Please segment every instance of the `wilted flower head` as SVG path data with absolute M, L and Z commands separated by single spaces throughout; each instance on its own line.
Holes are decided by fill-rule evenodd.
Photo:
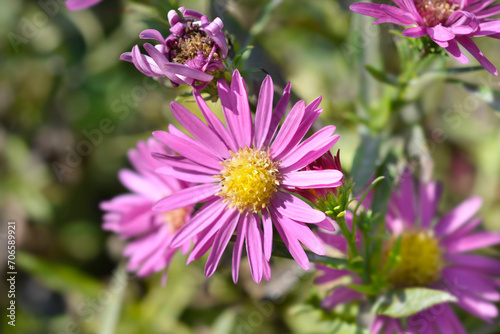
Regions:
M 147 142 L 138 142 L 137 148 L 129 151 L 129 160 L 137 171 L 121 170 L 119 176 L 120 182 L 132 192 L 101 203 L 101 208 L 105 211 L 103 228 L 116 233 L 123 239 L 128 239 L 128 244 L 124 251 L 124 255 L 130 258 L 127 266 L 128 270 L 137 272 L 137 276 L 146 276 L 167 268 L 173 256 L 179 248 L 184 254 L 189 250 L 190 244 L 189 239 L 181 245 L 174 247 L 170 244 L 173 238 L 190 217 L 193 207 L 187 206 L 166 212 L 153 211 L 152 207 L 157 200 L 165 196 L 181 190 L 187 187 L 187 183 L 165 175 L 159 175 L 153 171 L 162 165 L 150 155 L 153 153 L 166 153 L 165 148 L 151 137 Z
M 500 13 L 500 5 L 491 6 L 495 1 L 461 0 L 393 0 L 397 7 L 382 4 L 368 3 L 356 3 L 350 6 L 350 9 L 357 13 L 377 18 L 373 24 L 390 23 L 406 26 L 412 26 L 403 31 L 403 36 L 419 38 L 427 35 L 439 46 L 446 49 L 450 55 L 465 65 L 469 60 L 457 44 L 461 45 L 475 57 L 484 68 L 494 75 L 498 75 L 498 72 L 491 62 L 487 59 L 470 37 L 480 37 L 487 36 L 500 39 L 500 20 L 490 18 Z
M 222 32 L 223 24 L 221 20 L 217 18 L 210 22 L 207 17 L 196 11 L 180 7 L 181 18 L 175 10 L 168 12 L 168 19 L 171 26 L 169 36 L 165 39 L 159 31 L 151 29 L 144 30 L 140 35 L 140 39 L 151 39 L 160 42 L 154 46 L 145 42 L 144 47 L 149 56 L 141 53 L 138 45 L 134 46 L 131 52 L 124 52 L 119 59 L 134 63 L 138 70 L 148 76 L 155 77 L 167 77 L 175 87 L 184 83 L 202 89 L 215 77 L 210 72 L 224 69 L 223 61 L 227 56 L 228 48 L 224 33 Z
M 92 6 L 102 1 L 103 0 L 66 0 L 66 5 L 68 9 L 74 11 L 84 9 Z
M 204 204 L 174 239 L 173 246 L 182 245 L 199 232 L 199 236 L 189 257 L 188 262 L 199 258 L 211 248 L 205 270 L 207 277 L 213 274 L 234 232 L 236 236 L 233 252 L 233 280 L 237 281 L 244 240 L 254 282 L 270 278 L 269 260 L 271 256 L 273 239 L 273 224 L 293 257 L 302 268 L 309 270 L 309 260 L 300 242 L 316 253 L 325 255 L 325 248 L 306 224 L 312 224 L 332 228 L 324 213 L 311 207 L 305 202 L 290 193 L 290 189 L 324 188 L 337 186 L 343 174 L 337 170 L 302 171 L 303 168 L 332 148 L 338 139 L 333 125 L 325 127 L 307 139 L 302 140 L 322 110 L 318 109 L 320 97 L 307 106 L 303 100 L 295 104 L 281 127 L 279 126 L 290 97 L 290 84 L 286 88 L 284 93 L 273 112 L 273 83 L 268 75 L 261 86 L 254 122 L 250 110 L 245 83 L 239 72 L 235 70 L 230 86 L 223 80 L 218 80 L 218 90 L 226 125 L 221 122 L 209 108 L 198 91 L 194 91 L 195 99 L 206 120 L 206 124 L 188 110 L 176 102 L 171 103 L 172 114 L 192 135 L 194 139 L 170 125 L 169 132 L 161 131 L 154 132 L 155 138 L 180 155 L 155 155 L 167 165 L 161 171 L 181 180 L 200 183 L 164 198 L 156 203 L 154 210 L 167 211 L 200 203 Z
M 477 197 L 470 198 L 440 218 L 435 217 L 441 191 L 439 185 L 433 182 L 420 184 L 418 194 L 414 191 L 413 179 L 407 176 L 402 178 L 399 189 L 391 197 L 386 218 L 386 226 L 392 237 L 385 245 L 386 250 L 390 250 L 398 236 L 401 241 L 399 254 L 400 260 L 392 272 L 388 274 L 387 279 L 393 288 L 412 287 L 425 287 L 445 291 L 456 297 L 458 307 L 488 322 L 497 317 L 498 311 L 493 302 L 500 301 L 500 296 L 497 278 L 500 274 L 500 261 L 467 252 L 500 243 L 500 234 L 487 231 L 476 232 L 475 228 L 480 224 L 481 219 L 473 218 L 481 204 L 481 199 Z M 407 327 L 405 332 L 399 320 L 384 316 L 376 318 L 371 329 L 373 333 L 406 333 L 439 332 L 444 329 L 443 333 L 466 333 L 450 304 L 440 304 L 410 316 L 407 321 Z M 345 286 L 333 290 L 335 291 L 323 301 L 323 307 L 331 309 L 340 304 L 361 298 L 362 294 Z M 359 280 L 358 275 L 348 270 L 337 270 L 318 266 L 325 274 L 317 280 L 322 283 L 349 276 L 354 280 Z M 346 247 L 345 239 L 332 237 L 325 233 L 320 233 L 320 237 L 332 246 L 341 250 Z M 439 316 L 429 316 L 438 312 Z

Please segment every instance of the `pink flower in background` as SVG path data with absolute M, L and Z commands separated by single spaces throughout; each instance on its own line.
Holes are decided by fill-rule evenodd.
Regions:
M 188 263 L 202 256 L 211 248 L 205 269 L 206 276 L 211 276 L 215 272 L 222 255 L 234 233 L 236 237 L 233 249 L 233 281 L 237 281 L 243 246 L 245 242 L 252 276 L 255 282 L 270 278 L 269 260 L 271 256 L 274 226 L 293 257 L 302 268 L 309 270 L 309 260 L 300 242 L 317 254 L 325 254 L 325 248 L 306 223 L 333 229 L 324 214 L 288 192 L 295 189 L 336 187 L 341 184 L 342 172 L 335 170 L 302 171 L 300 170 L 327 152 L 338 140 L 334 126 L 325 127 L 304 141 L 305 135 L 322 110 L 318 108 L 321 98 L 317 99 L 307 106 L 301 101 L 295 104 L 281 127 L 279 126 L 290 97 L 290 84 L 286 88 L 284 93 L 273 112 L 273 81 L 268 75 L 261 86 L 254 123 L 250 110 L 245 83 L 239 72 L 235 70 L 230 87 L 221 79 L 217 84 L 226 126 L 221 122 L 209 108 L 198 91 L 194 91 L 195 99 L 206 120 L 206 124 L 180 104 L 172 101 L 171 108 L 174 116 L 195 139 L 188 136 L 171 125 L 168 132 L 156 131 L 153 136 L 179 155 L 154 155 L 167 165 L 158 171 L 188 182 L 195 182 L 199 184 L 166 197 L 156 203 L 154 210 L 168 211 L 200 203 L 204 203 L 187 224 L 178 233 L 172 243 L 173 247 L 184 244 L 194 236 L 199 235 L 188 259 Z
M 500 234 L 486 231 L 474 231 L 482 220 L 474 217 L 481 205 L 481 198 L 471 197 L 439 219 L 435 216 L 440 196 L 440 187 L 435 183 L 420 184 L 418 196 L 416 197 L 412 177 L 403 177 L 398 192 L 392 195 L 385 220 L 392 239 L 386 245 L 389 250 L 397 237 L 401 236 L 401 260 L 388 277 L 389 282 L 396 288 L 415 286 L 425 287 L 447 291 L 457 298 L 457 306 L 489 323 L 499 315 L 494 303 L 500 300 L 498 276 L 500 275 L 500 261 L 485 256 L 470 254 L 468 252 L 500 243 Z M 460 333 L 466 333 L 450 304 L 440 304 L 408 317 L 406 330 L 404 332 L 399 319 L 378 316 L 373 323 L 371 329 L 373 333 Z M 362 298 L 362 294 L 345 286 L 333 289 L 333 293 L 324 300 L 322 306 L 328 309 L 332 309 L 340 304 Z M 317 266 L 324 274 L 318 279 L 318 283 L 323 283 L 343 277 L 350 276 L 355 282 L 361 280 L 356 274 L 347 270 L 337 270 L 322 266 Z M 343 251 L 347 248 L 345 239 L 336 237 L 320 232 L 320 237 L 328 244 Z
M 129 258 L 127 267 L 129 271 L 137 272 L 137 275 L 143 277 L 162 270 L 168 267 L 175 253 L 179 248 L 185 255 L 190 247 L 190 240 L 186 239 L 185 242 L 175 247 L 171 245 L 171 241 L 181 227 L 189 220 L 193 207 L 188 205 L 166 212 L 158 212 L 151 209 L 158 199 L 186 188 L 188 183 L 163 175 L 157 174 L 153 171 L 161 165 L 150 153 L 166 153 L 165 148 L 151 137 L 147 142 L 138 142 L 137 148 L 129 151 L 129 159 L 136 171 L 124 170 L 119 171 L 119 178 L 122 184 L 132 192 L 115 197 L 109 201 L 101 202 L 101 208 L 105 211 L 103 228 L 116 233 L 123 239 L 128 240 L 128 244 L 124 250 L 124 255 Z
M 65 2 L 68 9 L 74 11 L 84 9 L 92 6 L 102 1 L 103 0 L 69 0 Z
M 170 30 L 171 34 L 165 39 L 159 31 L 151 29 L 144 30 L 140 35 L 140 39 L 151 39 L 160 42 L 154 46 L 148 42 L 143 45 L 148 55 L 141 53 L 138 45 L 134 46 L 131 52 L 124 52 L 119 59 L 131 62 L 145 75 L 153 77 L 167 77 L 175 87 L 184 83 L 202 89 L 215 77 L 209 73 L 224 69 L 223 60 L 227 57 L 228 47 L 222 28 L 223 24 L 219 17 L 210 22 L 207 17 L 198 12 L 182 7 L 178 9 L 184 17 L 180 17 L 176 11 L 172 10 L 168 13 L 168 19 L 171 26 Z
M 447 50 L 449 54 L 462 63 L 467 64 L 469 60 L 457 44 L 462 45 L 471 55 L 475 57 L 484 68 L 494 75 L 498 75 L 498 72 L 491 62 L 487 59 L 470 37 L 482 37 L 487 36 L 500 39 L 500 20 L 490 18 L 500 13 L 500 5 L 490 6 L 495 2 L 491 0 L 484 1 L 472 0 L 393 0 L 397 7 L 382 4 L 368 3 L 356 3 L 350 6 L 350 9 L 357 13 L 377 18 L 374 24 L 385 23 L 391 23 L 404 26 L 412 26 L 403 31 L 403 36 L 419 38 L 428 35 L 436 44 Z

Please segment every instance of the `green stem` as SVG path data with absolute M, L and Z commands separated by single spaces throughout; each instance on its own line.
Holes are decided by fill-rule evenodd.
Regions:
M 318 255 L 309 251 L 305 251 L 306 254 L 310 262 L 321 264 L 332 267 L 337 268 L 344 268 L 348 263 L 347 259 L 340 258 L 336 258 L 328 256 L 324 256 Z M 273 241 L 273 256 L 276 256 L 284 258 L 293 259 L 293 258 L 284 243 L 280 241 Z
M 253 24 L 249 32 L 249 34 L 243 46 L 246 47 L 253 44 L 255 40 L 265 29 L 272 16 L 272 14 L 277 7 L 282 3 L 282 0 L 269 0 L 265 5 L 263 9 L 262 13 L 258 20 Z M 242 55 L 240 61 L 242 65 L 242 68 L 245 68 L 247 60 L 248 60 L 253 50 L 250 49 Z
M 340 216 L 342 217 L 338 217 L 334 218 L 337 222 L 342 232 L 345 237 L 348 244 L 349 252 L 349 259 L 361 257 L 360 256 L 355 240 L 355 239 L 352 238 L 354 234 L 350 232 L 350 231 L 345 220 L 344 216 Z M 354 226 L 353 224 L 353 229 L 355 229 Z

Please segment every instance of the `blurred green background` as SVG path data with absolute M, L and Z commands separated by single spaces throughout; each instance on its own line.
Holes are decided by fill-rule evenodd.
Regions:
M 160 285 L 161 273 L 144 280 L 124 276 L 120 254 L 124 244 L 117 237 L 101 230 L 99 203 L 125 191 L 116 178 L 119 169 L 128 166 L 126 152 L 140 139 L 147 139 L 153 130 L 165 129 L 172 118 L 168 105 L 179 93 L 189 90 L 167 88 L 144 76 L 131 64 L 119 61 L 120 54 L 139 42 L 138 34 L 149 26 L 168 30 L 157 18 L 165 19 L 167 10 L 181 5 L 207 13 L 210 18 L 219 16 L 237 43 L 243 44 L 249 39 L 248 32 L 259 18 L 267 1 L 259 0 L 147 1 L 133 2 L 106 0 L 88 11 L 68 12 L 62 0 L 0 0 L 0 216 L 1 232 L 5 233 L 7 220 L 16 222 L 18 276 L 16 282 L 17 318 L 15 330 L 8 325 L 4 314 L 7 303 L 6 292 L 1 291 L 2 327 L 5 333 L 327 333 L 348 333 L 356 311 L 347 308 L 335 322 L 310 306 L 322 292 L 312 285 L 314 274 L 301 271 L 291 260 L 274 259 L 272 281 L 256 285 L 249 278 L 248 268 L 243 266 L 237 286 L 231 282 L 229 257 L 223 260 L 217 273 L 210 280 L 203 277 L 203 259 L 185 268 L 185 257 L 177 255 L 164 288 Z M 360 60 L 397 75 L 400 67 L 389 26 L 383 26 L 380 32 L 366 20 L 352 17 L 348 10 L 349 1 L 272 1 L 274 9 L 251 41 L 256 45 L 247 66 L 262 69 L 273 76 L 277 91 L 291 80 L 295 100 L 305 99 L 307 103 L 322 94 L 324 111 L 319 123 L 336 125 L 341 138 L 336 147 L 341 149 L 341 163 L 349 172 L 360 137 L 358 92 L 365 91 L 368 102 L 382 94 L 382 85 L 369 77 Z M 434 176 L 445 184 L 441 213 L 473 194 L 483 197 L 482 215 L 487 229 L 500 231 L 500 113 L 459 87 L 439 79 L 417 82 L 414 91 L 423 96 L 414 107 L 404 109 L 398 118 L 414 132 L 395 131 L 390 145 L 400 145 L 405 152 L 434 168 Z M 500 80 L 484 71 L 458 75 L 461 79 L 500 90 Z M 377 101 L 367 103 L 378 112 L 372 116 L 375 131 L 383 134 L 388 122 L 388 107 Z M 496 66 L 500 66 L 500 41 L 480 40 L 479 46 Z M 6 235 L 2 234 L 0 268 L 6 273 Z M 256 91 L 263 74 L 248 76 L 249 90 Z M 447 67 L 459 67 L 455 61 L 448 60 Z M 188 108 L 195 109 L 193 102 L 183 101 Z

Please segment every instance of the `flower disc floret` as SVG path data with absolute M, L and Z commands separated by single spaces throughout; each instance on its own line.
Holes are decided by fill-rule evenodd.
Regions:
M 408 286 L 426 286 L 434 282 L 440 278 L 442 269 L 444 265 L 443 257 L 442 256 L 443 252 L 439 246 L 439 241 L 436 239 L 432 230 L 417 230 L 413 229 L 402 233 L 401 238 L 400 261 L 389 277 L 389 281 L 394 285 L 399 287 Z M 393 240 L 392 245 L 395 245 Z
M 186 64 L 186 62 L 193 60 L 199 55 L 199 51 L 206 59 L 210 58 L 218 60 L 220 59 L 218 52 L 216 51 L 211 55 L 213 49 L 215 44 L 211 38 L 201 29 L 199 25 L 188 21 L 184 30 L 183 36 L 173 40 L 170 47 L 170 55 L 171 57 L 170 61 L 182 64 Z
M 181 208 L 165 212 L 164 215 L 164 220 L 168 227 L 168 229 L 170 233 L 174 233 L 176 232 L 185 225 L 187 219 L 192 209 L 188 207 L 185 207 Z
M 230 152 L 232 158 L 221 162 L 223 168 L 220 176 L 221 180 L 220 184 L 222 189 L 216 194 L 223 198 L 228 207 L 235 207 L 241 212 L 247 211 L 255 213 L 267 207 L 277 191 L 280 184 L 280 177 L 278 164 L 272 160 L 268 152 L 245 147 L 239 149 L 238 153 Z
M 440 23 L 444 24 L 449 17 L 454 11 L 458 9 L 458 5 L 453 3 L 452 1 L 430 0 L 415 0 L 415 5 L 417 10 L 421 16 L 426 26 L 434 26 Z

